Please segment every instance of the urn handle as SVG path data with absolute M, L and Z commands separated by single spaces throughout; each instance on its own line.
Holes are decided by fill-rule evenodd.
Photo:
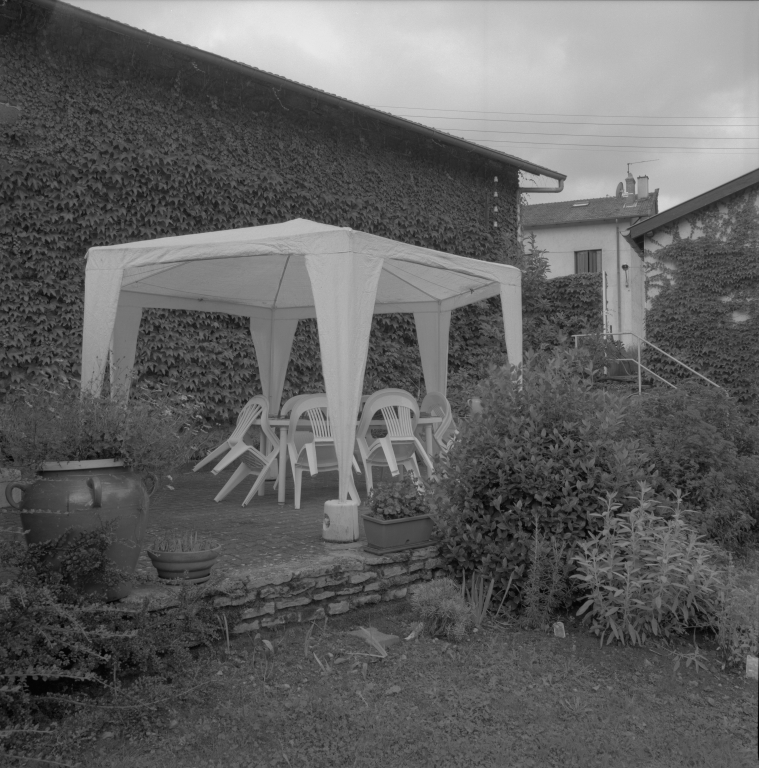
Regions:
M 151 483 L 151 486 L 149 490 L 146 488 L 149 498 L 156 491 L 159 485 L 159 480 L 158 476 L 154 473 L 150 472 L 145 472 L 143 478 L 143 484 L 145 484 L 145 480 L 149 479 Z
M 17 509 L 21 509 L 21 503 L 16 501 L 13 496 L 14 489 L 18 489 L 22 491 L 22 493 L 26 491 L 29 485 L 14 481 L 7 483 L 5 490 L 6 499 L 11 506 Z
M 93 504 L 93 508 L 100 508 L 102 500 L 102 485 L 100 479 L 96 476 L 90 476 L 87 481 L 87 486 L 92 490 Z

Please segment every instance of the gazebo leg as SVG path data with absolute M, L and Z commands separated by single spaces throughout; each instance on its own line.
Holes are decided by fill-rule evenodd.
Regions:
M 326 502 L 324 507 L 323 538 L 326 542 L 347 543 L 357 541 L 359 537 L 358 502 L 331 500 Z

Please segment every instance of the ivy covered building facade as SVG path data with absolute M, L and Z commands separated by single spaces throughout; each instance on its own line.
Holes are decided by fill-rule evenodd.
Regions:
M 306 218 L 474 258 L 503 261 L 513 258 L 518 238 L 520 170 L 562 181 L 565 175 L 289 80 L 130 27 L 53 0 L 10 0 L 0 7 L 0 101 L 8 118 L 0 126 L 0 394 L 29 379 L 77 379 L 81 346 L 84 253 L 93 246 Z M 151 310 L 143 316 L 136 365 L 139 379 L 202 399 L 211 419 L 228 420 L 258 386 L 254 350 L 245 319 L 217 314 Z M 367 388 L 391 384 L 417 392 L 422 373 L 412 319 L 401 314 L 375 317 L 367 371 Z M 493 342 L 480 331 L 495 308 L 485 303 L 453 312 L 449 367 L 465 367 L 479 347 Z M 321 388 L 321 370 L 314 322 L 299 324 L 284 395 Z
M 759 172 L 758 168 L 632 226 L 624 235 L 645 262 L 647 277 L 646 329 L 650 340 L 724 387 L 741 401 L 759 408 Z M 683 373 L 663 358 L 657 363 L 676 379 Z

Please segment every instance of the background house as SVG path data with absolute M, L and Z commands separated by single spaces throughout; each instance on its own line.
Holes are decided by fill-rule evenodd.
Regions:
M 84 254 L 91 246 L 281 222 L 300 217 L 475 258 L 504 261 L 517 245 L 520 170 L 563 181 L 563 174 L 258 69 L 145 32 L 54 0 L 9 0 L 0 4 L 0 103 L 18 106 L 17 120 L 0 132 L 0 395 L 27 379 L 78 378 L 81 343 Z M 227 420 L 260 385 L 247 319 L 214 313 L 152 310 L 143 314 L 135 368 L 141 381 L 200 399 L 211 418 Z M 417 394 L 422 375 L 412 318 L 406 315 L 380 315 L 374 320 L 366 382 L 369 389 L 393 383 Z M 451 321 L 451 372 L 493 356 L 492 339 L 481 334 L 482 322 L 501 310 L 492 302 L 454 311 Z M 314 321 L 301 321 L 296 336 L 284 396 L 321 389 L 321 365 Z
M 624 185 L 620 182 L 614 196 L 524 206 L 521 210 L 521 225 L 524 237 L 534 236 L 535 247 L 548 259 L 550 269 L 549 278 L 592 272 L 602 272 L 605 295 L 603 302 L 605 310 L 605 328 L 608 333 L 632 332 L 645 339 L 645 279 L 642 256 L 622 235 L 631 225 L 658 212 L 658 189 L 650 192 L 648 176 L 639 176 L 637 182 L 629 172 Z

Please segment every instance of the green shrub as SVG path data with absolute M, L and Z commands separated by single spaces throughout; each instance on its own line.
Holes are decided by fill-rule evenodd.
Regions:
M 472 611 L 462 594 L 462 590 L 451 579 L 434 579 L 434 580 L 421 584 L 411 598 L 412 605 L 418 610 L 425 625 L 424 630 L 432 636 L 442 636 L 459 642 L 465 635 L 467 630 L 473 623 Z
M 384 481 L 374 485 L 368 499 L 371 516 L 385 520 L 393 520 L 427 514 L 430 512 L 429 501 L 422 481 L 406 471 L 403 475 L 389 481 Z
M 601 512 L 606 494 L 617 492 L 624 498 L 634 492 L 635 482 L 645 477 L 644 457 L 634 441 L 626 439 L 622 431 L 625 401 L 606 392 L 593 390 L 587 354 L 570 350 L 560 350 L 551 355 L 527 355 L 521 373 L 509 368 L 495 369 L 474 393 L 482 398 L 483 414 L 462 421 L 459 435 L 450 453 L 438 459 L 440 479 L 435 495 L 441 550 L 449 570 L 454 573 L 477 571 L 495 580 L 499 591 L 513 574 L 512 594 L 506 604 L 512 608 L 518 606 L 529 560 L 530 536 L 536 521 L 543 534 L 566 544 L 569 550 L 599 527 L 593 513 Z
M 113 541 L 112 532 L 104 530 L 77 534 L 69 530 L 56 541 L 25 546 L 19 542 L 0 541 L 0 562 L 11 578 L 0 583 L 0 728 L 24 721 L 44 703 L 44 692 L 54 681 L 64 693 L 80 683 L 107 685 L 125 675 L 140 674 L 160 675 L 179 674 L 187 667 L 190 648 L 201 643 L 208 645 L 219 636 L 210 605 L 200 601 L 201 589 L 187 588 L 181 592 L 178 607 L 163 613 L 149 612 L 147 600 L 141 610 L 104 604 L 98 592 L 81 591 L 81 587 L 94 579 L 106 586 L 122 577 L 105 559 L 105 552 Z M 55 561 L 55 569 L 51 568 L 51 556 Z
M 744 665 L 747 655 L 759 656 L 759 586 L 756 570 L 736 568 L 731 557 L 722 578 L 718 593 L 718 608 L 715 625 L 715 632 L 724 667 Z
M 609 496 L 602 514 L 595 514 L 603 522 L 603 529 L 580 544 L 580 551 L 574 558 L 578 570 L 572 577 L 579 582 L 585 601 L 577 613 L 584 614 L 592 632 L 608 643 L 615 639 L 622 643 L 643 644 L 649 636 L 679 635 L 689 628 L 712 626 L 716 613 L 719 572 L 712 564 L 714 551 L 683 520 L 679 497 L 673 509 L 655 497 L 650 486 L 641 482 L 635 508 L 625 510 Z
M 0 458 L 19 469 L 35 472 L 43 461 L 75 461 L 110 458 L 120 460 L 135 471 L 162 474 L 186 462 L 205 441 L 197 405 L 186 397 L 173 398 L 160 391 L 135 386 L 128 400 L 84 393 L 73 383 L 45 385 L 27 385 L 17 388 L 5 403 L 0 403 Z
M 528 568 L 522 589 L 522 599 L 523 611 L 520 622 L 529 629 L 547 629 L 553 615 L 562 607 L 566 607 L 572 590 L 570 580 L 571 564 L 567 559 L 567 542 L 553 537 L 549 539 L 541 534 L 537 524 L 533 532 Z
M 714 387 L 687 382 L 677 389 L 657 390 L 636 400 L 627 413 L 627 427 L 654 463 L 663 483 L 662 490 L 669 494 L 680 488 L 690 511 L 686 519 L 702 534 L 707 535 L 728 549 L 739 549 L 747 540 L 751 529 L 759 520 L 759 430 L 750 424 L 736 402 Z

